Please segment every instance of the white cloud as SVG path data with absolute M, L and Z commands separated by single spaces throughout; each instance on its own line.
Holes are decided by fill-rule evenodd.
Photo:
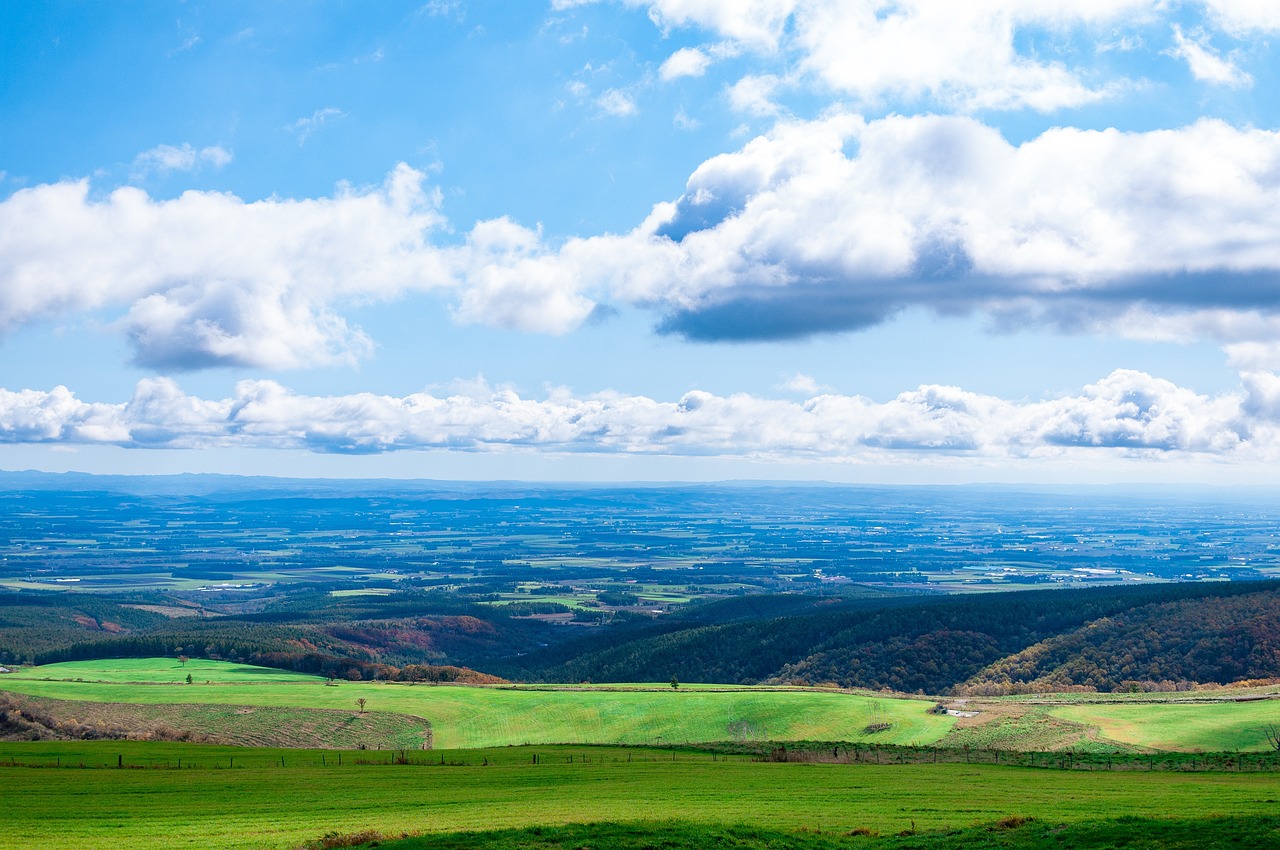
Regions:
M 614 250 L 609 239 L 571 240 L 554 252 L 542 243 L 540 233 L 505 219 L 477 222 L 462 244 L 441 245 L 433 240 L 447 229 L 439 193 L 425 186 L 426 174 L 401 164 L 376 188 L 343 187 L 331 198 L 247 202 L 227 193 L 189 191 L 172 200 L 156 200 L 137 188 L 120 188 L 99 201 L 92 197 L 88 181 L 70 181 L 20 190 L 0 203 L 0 332 L 41 320 L 101 310 L 128 339 L 137 363 L 154 369 L 179 370 L 224 365 L 289 368 L 358 361 L 371 353 L 372 341 L 340 313 L 348 305 L 394 300 L 411 291 L 432 291 L 454 296 L 457 320 L 536 332 L 563 333 L 579 325 L 597 305 L 586 293 L 600 279 L 601 255 Z M 636 252 L 626 244 L 618 246 L 618 256 Z
M 798 4 L 797 0 L 619 0 L 622 4 L 632 8 L 648 8 L 650 19 L 664 31 L 694 25 L 716 30 L 729 38 L 757 49 L 769 50 L 776 47 L 790 16 Z M 552 7 L 558 10 L 593 4 L 599 0 L 553 0 Z
M 1168 55 L 1185 60 L 1193 76 L 1199 81 L 1239 88 L 1252 87 L 1253 77 L 1239 68 L 1234 63 L 1217 55 L 1208 44 L 1208 36 L 1202 32 L 1194 32 L 1190 38 L 1184 34 L 1180 26 L 1175 25 L 1172 32 L 1176 46 L 1164 52 Z
M 776 115 L 783 110 L 773 101 L 774 94 L 778 89 L 781 82 L 775 75 L 747 75 L 729 87 L 728 92 L 730 103 L 735 110 L 757 116 L 767 117 Z
M 970 118 L 926 116 L 874 120 L 838 113 L 815 122 L 785 121 L 738 151 L 710 158 L 691 175 L 682 198 L 659 205 L 631 232 L 549 242 L 541 233 L 504 218 L 477 223 L 459 245 L 435 243 L 447 226 L 423 173 L 400 165 L 380 188 L 342 190 L 332 198 L 246 202 L 227 194 L 193 191 L 163 202 L 130 187 L 93 200 L 85 180 L 22 189 L 0 203 L 0 330 L 64 315 L 104 310 L 128 337 L 138 363 L 163 370 L 234 364 L 282 368 L 359 360 L 372 342 L 342 316 L 346 305 L 393 300 L 413 290 L 448 295 L 456 320 L 540 332 L 569 332 L 609 300 L 654 309 L 664 331 L 707 340 L 793 337 L 866 328 L 911 305 L 947 312 L 985 311 L 999 324 L 1040 322 L 1145 338 L 1210 339 L 1232 346 L 1280 341 L 1280 304 L 1273 283 L 1280 271 L 1280 131 L 1235 128 L 1209 119 L 1179 129 L 1137 133 L 1056 128 L 1017 146 Z
M 472 230 L 463 249 L 451 252 L 451 257 L 464 281 L 454 315 L 460 321 L 537 332 L 564 333 L 578 326 L 591 312 L 596 304 L 581 293 L 583 268 L 572 257 L 572 247 L 557 255 L 542 244 L 539 233 L 522 227 L 506 218 L 478 223 Z
M 827 91 L 863 104 L 925 103 L 963 111 L 1029 109 L 1047 112 L 1084 105 L 1128 89 L 1132 84 L 1122 79 L 1099 83 L 1088 59 L 1114 49 L 1132 50 L 1144 44 L 1140 35 L 1119 30 L 1149 27 L 1164 21 L 1172 25 L 1182 16 L 1201 16 L 1203 25 L 1237 39 L 1280 30 L 1280 5 L 1256 0 L 1206 0 L 1173 4 L 1159 0 L 983 0 L 977 3 L 940 0 L 616 0 L 627 6 L 645 8 L 660 29 L 696 28 L 724 39 L 733 48 L 780 59 L 787 67 L 776 75 L 791 85 L 815 83 Z M 1201 41 L 1180 44 L 1178 51 L 1206 73 L 1222 74 L 1230 64 L 1209 52 Z M 686 67 L 702 72 L 699 57 L 689 47 L 674 54 L 662 67 L 664 78 Z M 1076 39 L 1096 45 L 1093 51 L 1062 50 L 1054 60 L 1057 47 Z M 1233 84 L 1239 85 L 1245 71 L 1236 69 Z M 560 6 L 581 4 L 568 0 Z
M 346 113 L 335 107 L 326 107 L 315 111 L 311 116 L 299 119 L 285 128 L 297 136 L 299 147 L 303 146 L 310 137 L 328 122 L 346 117 Z
M 295 201 L 272 199 L 249 203 L 227 194 L 191 191 L 171 200 L 155 200 L 136 188 L 120 188 L 102 200 L 91 199 L 87 180 L 24 188 L 0 203 L 0 329 L 79 311 L 125 309 L 118 326 L 129 336 L 138 363 L 159 368 L 193 368 L 224 363 L 278 368 L 354 360 L 366 353 L 370 342 L 335 313 L 332 304 L 395 297 L 407 290 L 450 286 L 447 258 L 427 240 L 443 223 L 436 195 L 424 188 L 422 174 L 402 165 L 380 187 L 364 190 L 345 188 L 334 198 Z
M 1212 20 L 1225 31 L 1234 36 L 1243 38 L 1253 34 L 1259 34 L 1280 32 L 1280 5 L 1271 0 L 1203 0 Z
M 931 99 L 964 109 L 1008 109 L 1026 107 L 1046 111 L 1083 104 L 1107 96 L 1109 89 L 1086 86 L 1077 70 L 1016 51 L 1016 36 L 1026 28 L 1060 31 L 1109 23 L 1156 12 L 1157 0 L 1118 0 L 1081 3 L 1068 0 L 989 0 L 979 3 L 959 3 L 942 0 L 620 0 L 627 5 L 646 7 L 655 23 L 665 30 L 677 27 L 698 27 L 727 40 L 737 48 L 795 58 L 797 70 L 837 93 L 875 104 L 890 98 Z M 801 78 L 784 75 L 794 83 Z
M 1125 16 L 1148 3 L 1132 0 L 1112 3 L 1022 2 L 955 3 L 944 0 L 906 0 L 895 2 L 820 2 L 800 5 L 795 18 L 795 42 L 802 55 L 801 67 L 832 89 L 874 104 L 889 99 L 921 100 L 930 98 L 961 109 L 1010 109 L 1029 107 L 1043 112 L 1079 105 L 1105 97 L 1108 91 L 1086 85 L 1076 71 L 1064 65 L 1017 53 L 1015 37 L 1022 28 L 1090 26 Z
M 1214 316 L 1274 315 L 1280 304 L 1267 282 L 1280 272 L 1280 133 L 1205 120 L 1181 129 L 1140 133 L 1055 128 L 1016 147 L 976 120 L 958 117 L 893 117 L 869 122 L 845 114 L 814 122 L 785 122 L 735 153 L 714 157 L 695 170 L 679 203 L 657 208 L 649 226 L 672 242 L 651 244 L 651 259 L 623 277 L 622 298 L 663 305 L 675 316 L 668 329 L 704 338 L 784 336 L 863 327 L 913 303 L 946 311 L 979 309 L 1077 327 L 1109 324 L 1141 306 L 1144 325 L 1150 316 L 1201 316 L 1185 326 L 1190 335 L 1239 342 L 1258 332 L 1270 339 L 1276 329 L 1253 321 L 1226 326 Z
M 596 106 L 602 111 L 610 115 L 618 117 L 625 117 L 632 116 L 638 113 L 638 108 L 631 96 L 625 92 L 617 89 L 609 89 L 599 96 L 595 101 Z
M 701 50 L 696 48 L 682 48 L 674 52 L 659 68 L 659 75 L 665 82 L 683 77 L 698 77 L 704 74 L 711 61 L 709 56 Z
M 776 388 L 790 392 L 810 396 L 831 390 L 829 386 L 819 384 L 812 376 L 801 373 L 795 373 L 780 384 Z
M 295 448 L 321 452 L 373 452 L 438 449 L 473 451 L 531 450 L 605 454 L 748 457 L 770 460 L 907 461 L 938 453 L 975 458 L 1115 457 L 1210 456 L 1243 463 L 1275 459 L 1280 452 L 1276 439 L 1280 412 L 1280 378 L 1271 373 L 1247 373 L 1240 391 L 1210 398 L 1140 372 L 1119 370 L 1076 394 L 1042 401 L 1013 402 L 952 387 L 927 384 L 881 404 L 862 397 L 824 394 L 798 402 L 744 395 L 720 396 L 695 390 L 672 402 L 608 392 L 580 398 L 558 389 L 541 401 L 478 383 L 447 395 L 420 393 L 398 398 L 367 393 L 332 397 L 299 395 L 272 381 L 241 381 L 231 398 L 211 401 L 187 395 L 170 379 L 141 380 L 131 400 L 116 404 L 83 402 L 63 386 L 50 391 L 0 391 L 0 442 L 186 448 Z
M 233 157 L 231 152 L 220 146 L 207 146 L 201 149 L 196 149 L 187 142 L 179 147 L 162 144 L 141 153 L 133 160 L 133 172 L 138 175 L 145 175 L 151 173 L 168 174 L 174 172 L 190 172 L 195 171 L 206 165 L 219 169 L 230 163 Z

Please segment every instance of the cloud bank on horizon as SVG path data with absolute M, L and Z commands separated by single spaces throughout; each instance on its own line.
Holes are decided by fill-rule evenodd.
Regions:
M 251 446 L 341 453 L 423 449 L 718 455 L 785 462 L 946 452 L 1030 463 L 1045 454 L 1104 450 L 1163 460 L 1192 452 L 1247 462 L 1274 461 L 1280 402 L 1280 118 L 1273 97 L 1280 4 L 1227 0 L 985 0 L 969 4 L 930 0 L 553 0 L 534 33 L 567 51 L 591 42 L 592 29 L 623 24 L 645 58 L 546 73 L 552 114 L 583 113 L 569 137 L 614 121 L 644 124 L 663 104 L 669 128 L 722 147 L 678 175 L 682 193 L 634 194 L 646 211 L 617 227 L 552 229 L 513 212 L 459 219 L 468 187 L 441 188 L 452 163 L 421 157 L 421 144 L 381 163 L 379 181 L 338 180 L 329 194 L 282 195 L 267 177 L 232 189 L 247 153 L 231 141 L 155 138 L 122 168 L 75 176 L 51 159 L 52 180 L 28 179 L 0 160 L 0 336 L 37 335 L 56 325 L 94 326 L 124 343 L 127 368 L 149 371 L 128 402 L 80 401 L 95 388 L 0 390 L 0 442 L 175 447 Z M 671 339 L 704 343 L 705 358 L 732 357 L 735 343 L 801 344 L 817 336 L 860 333 L 911 311 L 978 317 L 994 332 L 1090 335 L 1144 342 L 1208 342 L 1223 349 L 1240 386 L 1209 396 L 1150 373 L 1121 368 L 1073 393 L 1042 386 L 1039 400 L 1013 400 L 931 383 L 879 403 L 858 394 L 818 393 L 803 402 L 772 400 L 758 388 L 718 395 L 691 388 L 664 401 L 602 382 L 587 395 L 551 388 L 540 401 L 505 391 L 471 396 L 293 393 L 263 371 L 379 368 L 380 327 L 405 303 L 425 296 L 459 326 L 569 337 L 624 310 L 648 315 L 653 346 Z M 328 135 L 385 117 L 357 99 L 270 124 L 294 157 L 307 157 Z M 489 36 L 480 3 L 405 11 L 444 27 L 465 47 Z M 238 379 L 233 397 L 214 401 L 184 394 L 169 375 L 218 369 Z M 395 59 L 380 47 L 349 60 L 348 67 L 382 67 Z M 230 26 L 225 45 L 253 43 L 266 33 Z M 717 114 L 727 136 L 702 126 Z
M 302 448 L 325 453 L 368 453 L 422 449 L 477 451 L 535 448 L 566 452 L 735 456 L 864 462 L 894 450 L 982 457 L 1029 457 L 1066 454 L 1079 449 L 1110 449 L 1127 458 L 1179 452 L 1271 461 L 1280 453 L 1280 377 L 1270 373 L 1247 373 L 1242 393 L 1210 398 L 1140 372 L 1119 370 L 1073 396 L 1038 402 L 1011 402 L 946 386 L 922 386 L 882 404 L 860 396 L 821 394 L 799 403 L 741 394 L 725 397 L 694 390 L 673 403 L 609 392 L 583 398 L 558 389 L 542 400 L 524 398 L 508 388 L 442 396 L 419 392 L 399 399 L 370 393 L 331 397 L 301 396 L 272 381 L 241 381 L 233 398 L 209 401 L 186 394 L 169 378 L 142 380 L 128 403 L 85 403 L 63 386 L 47 392 L 0 390 L 0 442 L 116 445 L 131 448 Z

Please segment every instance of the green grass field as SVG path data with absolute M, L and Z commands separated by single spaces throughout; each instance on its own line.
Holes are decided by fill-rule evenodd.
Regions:
M 391 850 L 576 850 L 587 846 L 593 850 L 701 850 L 712 847 L 727 847 L 736 850 L 908 850 L 966 850 L 997 847 L 1012 850 L 1112 850 L 1123 847 L 1177 850 L 1233 850 L 1240 847 L 1273 848 L 1280 839 L 1280 817 L 1220 817 L 1172 820 L 1123 817 L 1109 820 L 1066 824 L 1014 817 L 987 824 L 959 829 L 908 831 L 904 834 L 847 834 L 836 832 L 790 831 L 749 826 L 721 826 L 684 822 L 581 824 L 427 836 L 396 840 L 381 839 L 376 846 Z M 321 847 L 325 841 L 308 842 L 310 847 Z
M 1091 773 L 955 764 L 901 766 L 780 764 L 727 759 L 700 752 L 655 751 L 599 747 L 535 747 L 410 754 L 428 764 L 390 764 L 393 753 L 344 752 L 339 766 L 336 753 L 126 742 L 0 743 L 0 847 L 35 850 L 75 848 L 286 848 L 331 832 L 446 832 L 608 821 L 685 821 L 710 825 L 743 824 L 783 831 L 808 830 L 841 833 L 860 828 L 888 834 L 908 829 L 957 828 L 1013 816 L 1034 817 L 1049 823 L 1085 823 L 1124 815 L 1150 818 L 1273 815 L 1280 793 L 1274 773 Z
M 227 684 L 290 682 L 316 683 L 318 677 L 272 668 L 200 659 L 190 659 L 184 664 L 177 659 L 159 658 L 123 658 L 61 663 L 26 669 L 12 675 L 12 679 L 25 678 L 46 678 L 64 680 L 82 679 L 86 682 L 111 683 L 183 684 L 187 675 L 191 675 L 194 681 L 202 683 Z M 11 679 L 0 678 L 0 685 Z
M 550 743 L 650 745 L 735 740 L 869 740 L 885 744 L 929 744 L 942 738 L 954 724 L 953 718 L 928 714 L 929 701 L 880 698 L 833 692 L 761 688 L 712 688 L 649 686 L 555 689 L 412 685 L 401 683 L 343 682 L 331 687 L 318 678 L 214 661 L 189 661 L 185 669 L 170 659 L 130 659 L 44 665 L 0 678 L 0 689 L 54 699 L 119 703 L 232 705 L 346 710 L 356 713 L 356 699 L 366 699 L 366 710 L 413 715 L 431 720 L 436 748 L 467 748 Z M 866 734 L 863 729 L 875 719 L 892 724 L 887 731 Z M 189 671 L 195 683 L 181 685 Z
M 810 689 L 684 685 L 674 691 L 666 684 L 481 687 L 344 681 L 330 686 L 317 676 L 193 658 L 182 667 L 177 660 L 160 658 L 89 661 L 47 665 L 0 677 L 0 689 L 50 699 L 143 705 L 230 706 L 358 712 L 357 700 L 363 698 L 368 712 L 408 715 L 431 721 L 436 748 L 464 748 L 557 743 L 650 745 L 741 740 L 870 742 L 879 744 L 976 746 L 1029 750 L 1072 748 L 1097 750 L 1266 751 L 1264 725 L 1280 721 L 1280 701 L 1225 702 L 1127 702 L 1100 694 L 1100 701 L 1051 706 L 1033 705 L 1021 699 L 987 700 L 983 724 L 957 726 L 955 718 L 928 714 L 932 702 Z M 418 734 L 402 729 L 381 743 L 403 747 Z M 891 724 L 889 730 L 868 734 L 864 729 L 876 720 Z M 346 735 L 324 744 L 345 746 L 357 738 Z
M 1224 702 L 1200 704 L 1093 704 L 1056 707 L 1049 714 L 1076 723 L 1097 727 L 1102 737 L 1138 747 L 1158 750 L 1199 749 L 1207 751 L 1262 751 L 1270 749 L 1262 728 L 1268 724 L 1280 724 L 1280 701 L 1267 700 L 1251 702 Z

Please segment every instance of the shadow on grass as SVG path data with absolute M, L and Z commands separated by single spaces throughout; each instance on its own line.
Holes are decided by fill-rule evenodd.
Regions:
M 340 847 L 378 847 L 387 850 L 550 850 L 554 848 L 604 850 L 784 850 L 833 850 L 838 847 L 859 850 L 967 850 L 974 848 L 1007 848 L 1011 850 L 1109 850 L 1122 847 L 1137 850 L 1214 850 L 1218 848 L 1280 848 L 1280 816 L 1219 817 L 1177 820 L 1130 818 L 1068 824 L 1046 823 L 1031 817 L 1011 816 L 997 822 L 954 829 L 917 832 L 909 828 L 895 835 L 882 835 L 863 829 L 840 832 L 771 830 L 747 826 L 719 826 L 676 821 L 574 824 L 481 832 L 433 834 L 394 840 L 372 834 L 332 835 L 302 845 L 303 850 L 327 850 Z

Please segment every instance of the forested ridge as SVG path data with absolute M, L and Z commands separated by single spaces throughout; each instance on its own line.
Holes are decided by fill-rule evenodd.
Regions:
M 1055 688 L 1082 687 L 1106 691 L 1158 682 L 1219 682 L 1280 676 L 1280 584 L 1181 585 L 1041 591 L 911 600 L 895 599 L 878 605 L 838 606 L 775 618 L 693 626 L 601 647 L 600 639 L 562 646 L 494 670 L 509 678 L 541 678 L 550 681 L 661 681 L 674 675 L 682 681 L 705 682 L 836 684 L 842 686 L 933 693 L 992 685 L 991 691 L 1031 690 L 1045 672 L 1000 667 L 1002 660 L 1056 639 L 1044 663 L 1060 660 L 1050 680 Z M 1146 666 L 1136 666 L 1130 659 L 1137 644 L 1146 644 Z M 1066 663 L 1077 654 L 1087 660 L 1075 665 Z
M 851 597 L 780 594 L 739 597 L 695 605 L 663 618 L 623 617 L 604 627 L 558 626 L 443 593 L 412 591 L 381 597 L 335 597 L 314 591 L 287 593 L 262 610 L 227 616 L 169 618 L 134 606 L 134 601 L 81 594 L 32 595 L 0 606 L 0 661 L 37 663 L 106 657 L 189 656 L 249 662 L 336 677 L 481 681 L 488 677 L 537 682 L 669 681 L 721 683 L 821 684 L 911 692 L 988 694 L 1058 690 L 1176 689 L 1197 684 L 1280 677 L 1280 581 L 1152 585 L 941 596 L 857 594 Z

